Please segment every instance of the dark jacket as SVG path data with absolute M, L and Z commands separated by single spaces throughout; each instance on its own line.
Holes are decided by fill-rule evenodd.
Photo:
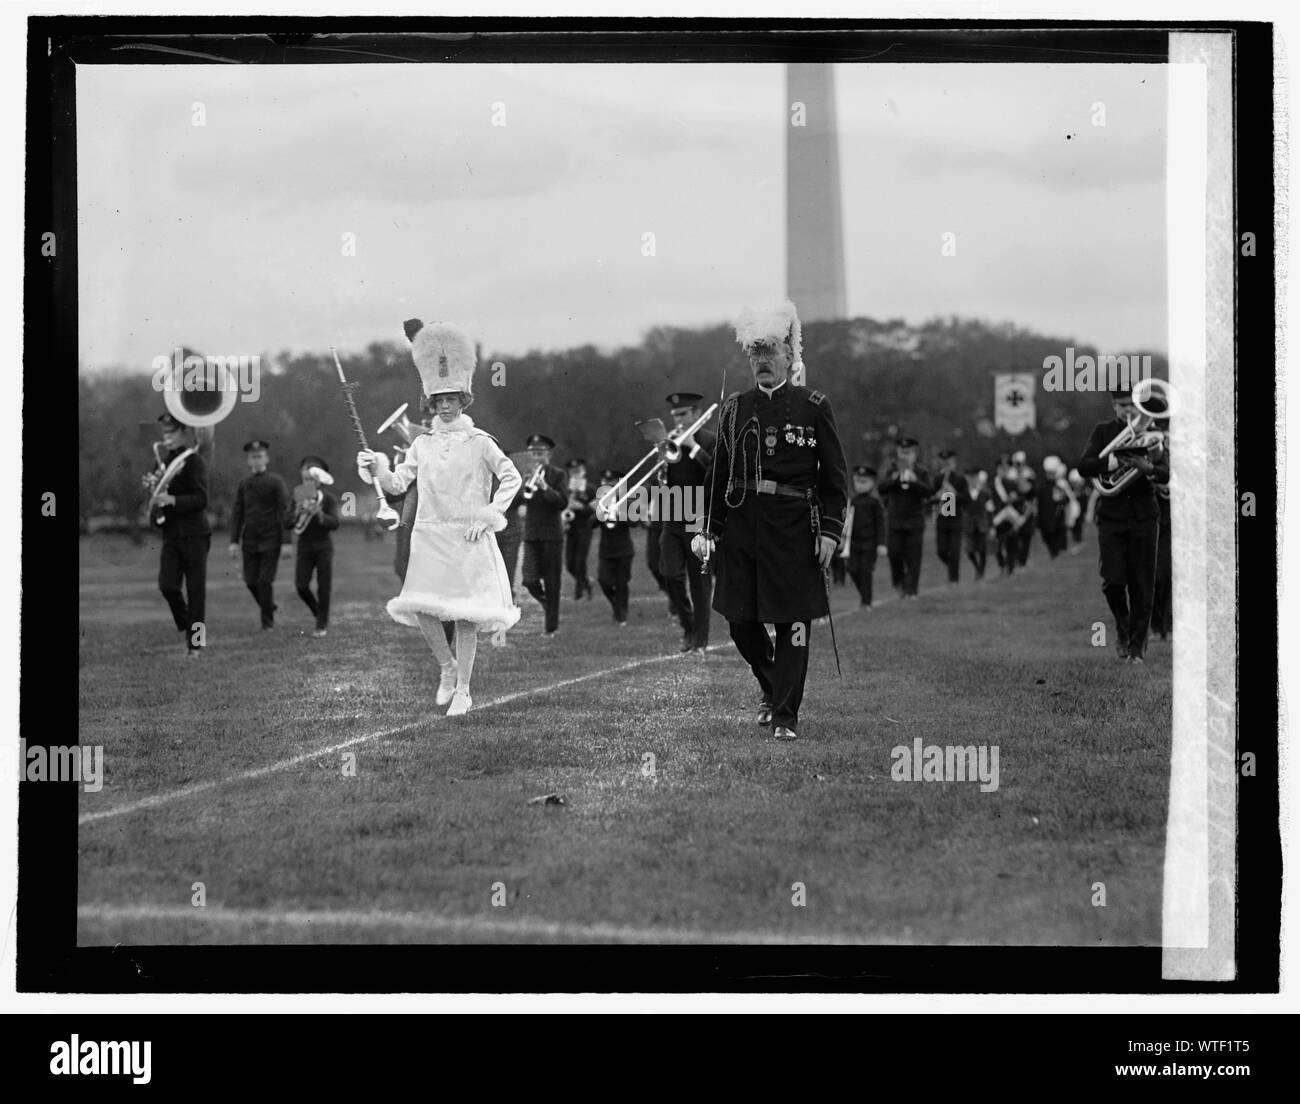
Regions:
M 283 479 L 270 471 L 248 475 L 239 485 L 236 491 L 230 526 L 230 543 L 240 543 L 246 551 L 263 551 L 280 547 L 283 540 L 283 519 L 291 503 L 290 493 Z
M 875 491 L 855 495 L 852 500 L 852 524 L 849 539 L 849 556 L 867 553 L 875 555 L 877 547 L 885 543 L 886 534 L 884 508 Z
M 206 511 L 209 497 L 208 469 L 206 461 L 196 452 L 187 458 L 183 465 L 169 483 L 167 492 L 175 496 L 175 504 L 160 508 L 165 521 L 161 528 L 164 539 L 172 539 L 209 534 L 211 530 Z M 165 463 L 169 463 L 184 449 L 176 449 L 167 454 Z
M 904 485 L 901 479 L 901 473 L 895 462 L 890 464 L 879 487 L 887 515 L 889 528 L 897 530 L 923 528 L 925 524 L 925 507 L 933 493 L 934 483 L 928 469 L 918 462 L 913 468 L 913 479 Z
M 934 491 L 932 500 L 935 506 L 935 523 L 938 528 L 962 528 L 964 514 L 970 503 L 968 483 L 964 476 L 957 472 L 939 473 L 933 476 Z M 949 487 L 952 492 L 951 505 L 947 505 Z
M 1153 482 L 1167 485 L 1169 478 L 1168 454 L 1162 450 L 1158 459 L 1152 461 L 1155 469 L 1151 479 L 1140 474 L 1119 493 L 1112 496 L 1099 495 L 1093 516 L 1099 521 L 1148 520 L 1159 517 L 1159 508 Z M 1100 452 L 1125 427 L 1120 418 L 1098 424 L 1093 430 L 1085 451 L 1076 466 L 1081 476 L 1090 479 L 1108 474 L 1108 458 L 1100 458 Z
M 336 496 L 322 488 L 320 492 L 322 496 L 320 510 L 297 537 L 299 547 L 314 547 L 332 544 L 331 533 L 339 528 L 338 502 Z M 284 524 L 291 530 L 296 522 L 297 512 L 296 504 L 290 508 Z
M 991 495 L 987 489 L 979 488 L 972 497 L 968 486 L 961 518 L 962 530 L 966 533 L 986 533 L 990 530 L 992 513 L 989 508 L 992 501 Z
M 612 559 L 634 556 L 634 548 L 631 536 L 632 522 L 615 520 L 607 523 L 597 523 L 596 529 L 599 533 L 598 550 L 598 559 Z
M 728 396 L 720 413 L 718 439 L 708 483 L 710 535 L 719 540 L 716 561 L 718 575 L 713 608 L 730 620 L 788 623 L 814 619 L 827 613 L 825 581 L 816 556 L 813 509 L 816 505 L 822 535 L 838 541 L 842 534 L 848 498 L 847 470 L 830 403 L 824 393 L 785 383 L 769 396 L 758 388 Z M 761 479 L 793 489 L 803 494 L 763 493 L 736 483 Z
M 538 491 L 530 497 L 521 497 L 522 504 L 526 507 L 523 540 L 528 541 L 561 542 L 564 536 L 561 514 L 568 504 L 567 475 L 564 470 L 550 464 L 545 470 L 544 477 L 548 485 L 546 491 Z M 522 473 L 526 486 L 533 472 Z

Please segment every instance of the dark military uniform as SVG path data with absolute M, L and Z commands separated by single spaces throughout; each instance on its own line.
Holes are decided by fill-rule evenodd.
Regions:
M 861 606 L 871 606 L 873 598 L 873 579 L 878 547 L 885 542 L 885 518 L 883 505 L 874 490 L 855 495 L 851 502 L 851 525 L 847 534 L 847 570 L 859 593 Z
M 161 508 L 164 521 L 161 530 L 163 538 L 157 586 L 170 607 L 177 630 L 185 634 L 187 650 L 196 651 L 204 645 L 195 628 L 205 621 L 206 570 L 211 538 L 211 530 L 206 511 L 208 504 L 208 467 L 202 456 L 195 452 L 189 456 L 168 485 L 167 491 L 177 499 L 174 504 Z M 175 449 L 167 454 L 164 464 L 170 464 L 184 449 Z
M 667 489 L 666 499 L 673 504 L 674 515 L 663 519 L 659 540 L 659 570 L 684 634 L 683 650 L 708 648 L 711 616 L 712 577 L 689 549 L 693 535 L 703 528 L 703 518 L 686 520 L 685 512 L 699 507 L 703 497 L 700 493 L 705 483 L 716 446 L 716 435 L 702 430 L 693 435 L 696 445 L 693 450 L 683 449 L 679 460 L 661 470 L 661 486 Z
M 923 548 L 923 537 L 926 519 L 925 507 L 934 490 L 931 477 L 925 466 L 917 462 L 912 469 L 914 478 L 905 483 L 901 479 L 901 473 L 896 464 L 891 464 L 880 484 L 880 489 L 888 520 L 887 548 L 893 585 L 905 596 L 915 596 L 918 591 Z
M 629 588 L 634 549 L 630 531 L 631 522 L 616 519 L 596 524 L 599 532 L 597 582 L 611 605 L 614 620 L 620 624 L 625 624 L 628 618 Z
M 991 497 L 987 489 L 980 487 L 972 492 L 969 483 L 961 520 L 966 555 L 974 567 L 976 580 L 983 579 L 986 570 L 988 534 L 991 526 Z
M 937 476 L 935 482 L 935 522 L 936 550 L 938 558 L 945 564 L 949 583 L 959 582 L 963 525 L 963 519 L 969 504 L 969 490 L 965 477 L 955 471 Z
M 518 571 L 519 553 L 523 530 L 523 523 L 519 516 L 519 507 L 523 502 L 522 489 L 505 511 L 506 528 L 496 534 L 498 546 L 503 559 L 513 595 L 515 577 Z
M 243 577 L 246 585 L 258 604 L 263 628 L 271 628 L 274 622 L 273 584 L 276 576 L 283 537 L 283 520 L 291 502 L 290 493 L 283 479 L 269 470 L 247 476 L 239 485 L 236 492 L 230 527 L 230 541 L 241 546 L 243 561 Z
M 991 483 L 990 499 L 993 509 L 991 520 L 995 537 L 995 556 L 1003 575 L 1012 575 L 1019 560 L 1019 533 L 1021 528 L 1030 527 L 1025 497 L 1020 490 L 1018 481 L 1013 477 L 1002 478 L 995 476 Z
M 1157 559 L 1160 511 L 1152 480 L 1140 474 L 1116 495 L 1099 497 L 1095 511 L 1099 540 L 1102 589 L 1116 622 L 1120 655 L 1144 657 L 1151 618 Z M 1124 427 L 1124 422 L 1116 419 L 1096 425 L 1077 467 L 1082 477 L 1093 478 L 1108 474 L 1108 458 L 1099 457 L 1100 452 Z M 1153 480 L 1157 483 L 1169 482 L 1168 457 L 1163 453 L 1154 462 Z
M 322 488 L 319 512 L 298 536 L 295 569 L 295 587 L 300 598 L 307 605 L 315 620 L 317 630 L 324 630 L 328 628 L 332 581 L 333 542 L 331 534 L 339 528 L 338 502 L 333 494 Z M 293 507 L 285 524 L 291 529 L 295 523 L 297 511 Z M 313 572 L 316 576 L 317 590 L 313 595 L 311 584 Z
M 1170 523 L 1171 519 L 1171 510 L 1168 485 L 1157 486 L 1157 502 L 1160 514 L 1157 547 L 1157 559 L 1151 623 L 1151 630 L 1166 640 L 1172 631 L 1172 555 Z
M 581 491 L 569 489 L 567 506 L 573 510 L 574 516 L 566 529 L 564 551 L 565 569 L 574 580 L 574 599 L 579 600 L 585 593 L 589 598 L 593 590 L 588 573 L 589 551 L 593 533 L 592 525 L 594 518 L 592 504 L 595 494 L 594 488 L 589 485 Z
M 525 588 L 543 606 L 545 614 L 544 631 L 552 634 L 558 627 L 562 572 L 563 526 L 561 515 L 568 503 L 567 476 L 563 469 L 549 464 L 544 471 L 547 489 L 522 498 L 526 508 L 523 539 L 524 551 L 522 580 Z M 528 472 L 524 481 L 526 485 L 532 473 Z
M 816 558 L 816 531 L 839 542 L 842 532 L 848 496 L 846 466 L 830 404 L 824 394 L 785 382 L 769 394 L 759 387 L 728 397 L 720 414 L 719 435 L 709 482 L 708 534 L 717 541 L 717 579 L 713 608 L 729 620 L 732 639 L 754 674 L 771 709 L 773 724 L 796 731 L 807 671 L 811 621 L 828 613 L 826 578 Z M 763 623 L 775 624 L 775 645 L 770 641 Z

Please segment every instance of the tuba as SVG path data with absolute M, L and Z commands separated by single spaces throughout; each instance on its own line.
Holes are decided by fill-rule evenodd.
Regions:
M 1125 426 L 1099 453 L 1100 458 L 1105 459 L 1115 453 L 1130 453 L 1147 452 L 1163 448 L 1165 434 L 1153 428 L 1155 422 L 1169 417 L 1172 397 L 1169 385 L 1163 380 L 1151 378 L 1139 382 L 1133 390 L 1133 404 L 1137 413 Z M 1093 485 L 1100 495 L 1107 497 L 1117 495 L 1141 474 L 1135 467 L 1122 465 L 1117 471 L 1092 479 Z

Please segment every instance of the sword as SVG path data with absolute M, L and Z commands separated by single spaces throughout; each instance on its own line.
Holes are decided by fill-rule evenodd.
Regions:
M 829 568 L 822 568 L 821 572 L 827 604 L 827 616 L 829 624 L 838 677 L 843 678 L 831 606 L 830 583 L 830 575 Z M 819 542 L 820 538 L 820 511 L 811 489 L 805 493 L 810 507 L 810 516 L 818 555 L 820 550 Z

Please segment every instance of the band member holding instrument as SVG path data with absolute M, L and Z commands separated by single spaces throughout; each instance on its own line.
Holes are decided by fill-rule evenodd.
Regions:
M 933 492 L 933 484 L 928 469 L 917 462 L 918 444 L 916 438 L 902 437 L 896 443 L 896 457 L 887 470 L 880 486 L 888 521 L 887 544 L 892 583 L 902 599 L 917 598 L 923 549 L 923 537 L 926 520 L 925 507 Z
M 250 474 L 238 485 L 231 517 L 229 550 L 232 560 L 242 553 L 244 582 L 258 604 L 263 631 L 274 628 L 274 613 L 277 608 L 273 598 L 273 586 L 277 572 L 284 532 L 283 519 L 290 508 L 291 496 L 282 477 L 268 471 L 269 443 L 254 439 L 243 446 Z
M 513 593 L 514 583 L 519 564 L 519 556 L 524 524 L 519 511 L 524 502 L 522 484 L 505 512 L 507 524 L 505 529 L 497 535 L 498 545 L 501 552 Z M 529 470 L 525 460 L 516 458 L 512 455 L 511 459 L 520 470 Z
M 183 634 L 187 658 L 197 658 L 206 646 L 205 611 L 207 561 L 212 537 L 207 511 L 209 491 L 207 463 L 186 438 L 192 431 L 168 412 L 157 418 L 162 427 L 161 449 L 154 447 L 160 469 L 144 478 L 150 492 L 151 513 L 163 536 L 157 584 L 169 607 L 177 630 Z
M 566 472 L 550 463 L 554 442 L 543 434 L 533 434 L 526 442 L 532 469 L 525 481 L 522 496 L 525 509 L 522 585 L 544 608 L 544 639 L 552 639 L 558 628 L 560 600 L 563 531 L 561 514 L 569 502 Z
M 963 522 L 969 493 L 965 478 L 957 471 L 956 452 L 950 448 L 938 452 L 940 468 L 933 501 L 936 508 L 935 523 L 936 549 L 939 559 L 946 565 L 949 587 L 959 582 Z
M 295 585 L 298 595 L 308 607 L 315 620 L 314 637 L 324 637 L 328 629 L 332 576 L 333 547 L 332 534 L 339 526 L 337 498 L 325 488 L 333 483 L 328 464 L 319 456 L 307 455 L 300 462 L 300 484 L 293 490 L 295 506 L 287 522 L 297 537 L 297 553 L 295 567 Z M 314 572 L 318 591 L 313 595 L 310 584 Z
M 861 607 L 871 607 L 873 599 L 873 578 L 877 557 L 886 553 L 886 528 L 883 504 L 875 492 L 877 471 L 868 465 L 857 465 L 853 470 L 853 497 L 848 508 L 843 538 L 837 556 L 847 564 L 847 571 L 859 593 Z
M 717 447 L 710 476 L 705 531 L 695 536 L 691 548 L 702 561 L 719 551 L 714 609 L 728 619 L 731 637 L 757 680 L 762 696 L 758 718 L 780 740 L 797 740 L 800 708 L 806 681 L 812 621 L 829 613 L 827 571 L 842 534 L 848 495 L 846 466 L 828 398 L 788 381 L 793 368 L 802 377 L 800 324 L 793 304 L 787 301 L 763 312 L 744 311 L 735 334 L 747 356 L 753 379 L 753 389 L 727 397 L 720 412 Z M 775 642 L 769 638 L 764 623 L 775 625 Z
M 574 580 L 574 601 L 580 600 L 585 595 L 589 600 L 594 590 L 588 572 L 589 551 L 593 533 L 592 524 L 594 516 L 592 505 L 595 491 L 588 487 L 586 461 L 576 458 L 567 462 L 568 488 L 568 501 L 562 515 L 565 531 L 565 568 Z
M 1130 388 L 1120 388 L 1110 394 L 1115 419 L 1096 425 L 1077 467 L 1083 477 L 1125 476 L 1122 487 L 1098 498 L 1095 513 L 1099 534 L 1101 587 L 1116 622 L 1118 658 L 1129 663 L 1143 664 L 1149 631 L 1156 571 L 1160 511 L 1154 485 L 1168 483 L 1169 467 L 1163 447 L 1127 450 L 1109 448 L 1139 417 Z
M 629 587 L 634 550 L 630 532 L 632 524 L 626 517 L 626 513 L 610 513 L 602 508 L 601 501 L 606 492 L 623 493 L 622 481 L 625 473 L 612 469 L 606 469 L 601 473 L 602 485 L 597 491 L 594 501 L 594 520 L 599 532 L 597 582 L 610 603 L 614 621 L 620 626 L 626 626 L 628 617 Z
M 707 654 L 711 618 L 712 578 L 690 549 L 691 536 L 702 527 L 703 518 L 687 517 L 688 513 L 702 508 L 704 487 L 716 444 L 716 436 L 707 430 L 698 429 L 687 437 L 676 437 L 676 444 L 665 443 L 661 455 L 664 465 L 659 474 L 661 484 L 669 493 L 659 495 L 661 504 L 667 506 L 667 516 L 662 516 L 659 543 L 659 569 L 672 602 L 676 608 L 683 633 L 681 651 L 699 655 Z M 680 434 L 699 421 L 701 395 L 689 392 L 675 392 L 667 397 L 676 434 Z
M 965 553 L 974 568 L 976 581 L 982 580 L 986 569 L 988 545 L 992 511 L 991 497 L 982 480 L 983 473 L 974 469 L 968 469 L 965 473 L 967 488 L 967 499 L 962 514 L 962 531 Z
M 409 565 L 401 593 L 386 604 L 389 615 L 400 624 L 417 626 L 440 664 L 440 680 L 435 702 L 450 705 L 447 716 L 460 716 L 472 709 L 471 684 L 479 631 L 496 631 L 499 641 L 519 617 L 494 535 L 505 527 L 504 511 L 520 486 L 521 476 L 491 435 L 478 428 L 463 410 L 473 402 L 472 380 L 476 365 L 475 346 L 467 333 L 451 323 L 404 322 L 426 398 L 435 415 L 430 433 L 415 437 L 402 463 L 390 472 L 385 454 L 363 449 L 357 453 L 357 467 L 371 472 L 382 491 L 402 494 L 413 482 L 419 485 L 418 511 L 413 529 Z M 448 647 L 443 624 L 455 622 L 455 653 Z
M 995 539 L 995 556 L 1002 576 L 1011 576 L 1019 562 L 1019 535 L 1021 528 L 1029 524 L 1029 517 L 1017 467 L 1008 456 L 1002 455 L 998 460 L 990 491 L 992 509 L 991 524 Z

